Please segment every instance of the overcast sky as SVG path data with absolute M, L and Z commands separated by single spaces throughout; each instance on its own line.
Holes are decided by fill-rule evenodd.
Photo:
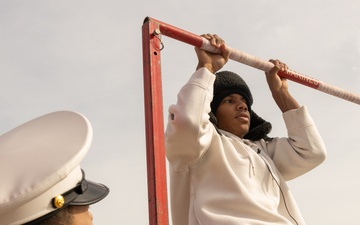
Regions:
M 141 28 L 145 17 L 149 16 L 197 34 L 215 33 L 222 37 L 229 46 L 264 59 L 277 58 L 287 63 L 291 69 L 352 92 L 360 94 L 360 2 L 356 0 L 313 0 L 291 1 L 287 0 L 225 1 L 204 0 L 194 1 L 110 0 L 106 1 L 94 0 L 0 0 L 0 130 L 1 134 L 33 118 L 58 110 L 72 110 L 84 114 L 92 123 L 94 131 L 93 144 L 82 165 L 90 179 L 104 183 L 110 187 L 111 193 L 106 199 L 91 208 L 95 224 L 117 225 L 122 224 L 133 225 L 148 224 L 145 135 L 144 120 Z M 291 82 L 290 87 L 292 93 L 302 105 L 306 105 L 315 121 L 327 147 L 328 155 L 327 160 L 314 170 L 288 183 L 307 223 L 311 225 L 325 224 L 332 225 L 344 224 L 354 225 L 360 222 L 359 204 L 360 200 L 360 149 L 359 145 L 360 123 L 360 106 L 304 86 Z M 161 37 L 165 47 L 161 52 L 162 64 L 164 111 L 165 119 L 168 106 L 176 102 L 176 94 L 193 72 L 197 63 L 193 47 L 166 37 Z M 263 72 L 235 62 L 231 61 L 223 69 L 236 71 L 246 80 L 254 96 L 253 108 L 259 115 L 273 124 L 272 136 L 284 136 L 286 132 L 280 111 L 276 106 L 269 93 Z

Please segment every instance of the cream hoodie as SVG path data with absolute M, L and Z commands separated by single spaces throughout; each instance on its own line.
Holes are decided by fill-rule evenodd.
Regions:
M 212 100 L 215 75 L 211 73 L 205 68 L 201 68 L 194 73 L 188 82 L 179 92 L 177 104 L 170 106 L 168 122 L 166 133 L 166 152 L 170 167 L 170 186 L 172 218 L 173 225 L 214 225 L 297 224 L 305 224 L 298 208 L 285 182 L 306 173 L 324 161 L 326 153 L 324 144 L 314 124 L 305 107 L 285 112 L 283 116 L 289 136 L 285 138 L 275 138 L 268 142 L 261 140 L 257 142 L 242 139 L 230 133 L 220 130 L 221 136 L 209 120 L 210 104 Z

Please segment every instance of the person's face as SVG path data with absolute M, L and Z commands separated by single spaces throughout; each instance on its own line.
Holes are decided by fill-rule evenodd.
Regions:
M 70 225 L 92 225 L 93 223 L 92 224 L 93 217 L 89 210 L 89 206 L 71 206 L 70 210 L 69 211 L 72 216 L 72 224 Z
M 229 95 L 223 99 L 218 108 L 215 115 L 218 121 L 217 126 L 218 128 L 229 132 L 236 135 L 241 138 L 249 131 L 250 123 L 250 115 L 245 99 L 240 95 L 235 93 Z

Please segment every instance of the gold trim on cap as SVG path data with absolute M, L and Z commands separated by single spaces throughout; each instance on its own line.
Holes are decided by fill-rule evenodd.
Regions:
M 64 206 L 65 200 L 63 196 L 61 195 L 59 195 L 55 197 L 53 202 L 55 207 L 58 208 L 62 208 Z

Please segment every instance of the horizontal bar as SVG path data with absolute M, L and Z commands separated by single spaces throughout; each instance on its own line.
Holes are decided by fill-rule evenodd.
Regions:
M 279 72 L 278 75 L 280 76 L 298 83 L 315 89 L 334 96 L 360 105 L 360 96 L 356 94 L 349 92 L 334 86 L 315 79 L 291 70 L 288 70 L 284 72 Z M 177 40 L 191 45 L 197 47 L 201 48 L 207 51 L 216 53 L 216 49 L 212 46 L 208 40 L 200 36 L 168 24 L 152 18 L 148 17 L 147 16 L 146 20 L 150 20 L 158 24 L 159 30 L 153 32 L 155 33 L 157 32 Z M 232 48 L 227 46 L 230 52 L 230 59 L 263 71 L 268 71 L 274 66 L 271 62 L 258 58 L 241 51 Z

